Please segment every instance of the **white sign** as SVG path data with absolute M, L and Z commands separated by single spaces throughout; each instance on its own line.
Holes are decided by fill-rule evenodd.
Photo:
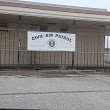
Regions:
M 28 31 L 28 40 L 27 49 L 33 51 L 75 51 L 75 34 L 58 33 L 50 32 L 42 32 Z

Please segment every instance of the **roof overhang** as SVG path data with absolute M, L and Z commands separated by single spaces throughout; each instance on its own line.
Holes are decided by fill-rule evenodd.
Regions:
M 32 16 L 40 17 L 53 18 L 63 19 L 80 20 L 89 21 L 106 22 L 110 22 L 110 12 L 106 11 L 100 11 L 86 10 L 76 9 L 70 8 L 56 7 L 40 5 L 26 4 L 18 3 L 6 2 L 0 1 L 0 13 L 3 14 L 11 14 L 15 15 Z

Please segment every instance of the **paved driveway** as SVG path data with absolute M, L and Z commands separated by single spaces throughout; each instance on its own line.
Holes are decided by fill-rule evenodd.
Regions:
M 21 109 L 19 108 L 25 109 L 29 109 L 58 110 L 109 110 L 110 108 L 110 75 L 72 75 L 67 74 L 60 77 L 49 77 L 51 78 L 36 76 L 29 76 L 31 77 L 25 76 L 0 76 L 0 108 L 14 108 Z

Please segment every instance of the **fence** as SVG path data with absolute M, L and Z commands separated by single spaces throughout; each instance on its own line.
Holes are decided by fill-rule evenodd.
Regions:
M 109 52 L 105 52 L 105 44 L 104 39 L 105 39 L 103 34 L 77 33 L 76 36 L 76 51 L 74 52 L 50 52 L 44 51 L 46 52 L 34 51 L 28 51 L 27 48 L 27 31 L 22 31 L 7 29 L 8 30 L 1 29 L 0 32 L 0 66 L 5 68 L 8 67 L 23 67 L 42 68 L 65 68 L 69 69 L 74 68 L 80 69 L 79 68 L 83 69 L 90 68 L 109 68 L 110 66 L 110 54 Z

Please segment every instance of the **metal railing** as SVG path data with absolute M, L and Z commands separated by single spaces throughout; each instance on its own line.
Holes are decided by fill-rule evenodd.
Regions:
M 81 68 L 83 69 L 88 68 L 109 68 L 110 66 L 110 52 L 105 52 L 104 45 L 104 40 L 103 36 L 102 38 L 99 42 L 99 35 L 97 39 L 94 37 L 89 39 L 89 38 L 83 36 L 83 34 L 76 34 L 76 51 L 74 52 L 50 52 L 44 51 L 46 52 L 34 51 L 28 51 L 27 48 L 27 30 L 23 30 L 19 32 L 18 30 L 8 29 L 7 30 L 1 29 L 0 32 L 0 66 L 3 67 L 26 67 L 39 68 L 43 67 L 44 68 L 58 68 L 62 69 Z M 20 42 L 20 47 L 19 44 L 19 40 Z M 86 34 L 89 35 L 90 37 L 90 34 Z M 81 37 L 78 37 L 79 36 Z M 94 43 L 95 42 L 97 43 Z

